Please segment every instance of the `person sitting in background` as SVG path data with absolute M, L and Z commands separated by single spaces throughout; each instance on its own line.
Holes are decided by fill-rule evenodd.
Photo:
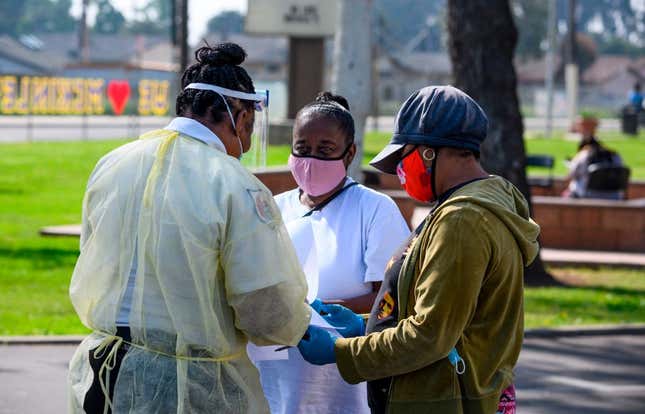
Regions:
M 565 197 L 578 198 L 590 198 L 593 196 L 588 189 L 589 175 L 589 167 L 594 164 L 602 164 L 606 166 L 623 166 L 622 158 L 615 152 L 606 148 L 592 135 L 584 135 L 578 147 L 578 151 L 571 161 L 568 163 L 569 173 L 566 179 L 569 180 L 569 185 L 562 195 Z
M 643 103 L 644 97 L 641 90 L 641 86 L 638 82 L 634 84 L 633 90 L 629 93 L 628 97 L 629 101 L 629 104 L 633 107 L 637 114 L 643 111 Z

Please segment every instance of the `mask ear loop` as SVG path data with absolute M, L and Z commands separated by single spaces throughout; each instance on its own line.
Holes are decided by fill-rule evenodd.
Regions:
M 426 148 L 422 153 L 422 158 L 428 161 L 433 161 L 430 168 L 431 182 L 431 190 L 436 200 L 438 196 L 436 189 L 436 165 L 437 159 L 438 149 L 430 148 Z M 432 155 L 430 158 L 427 154 L 428 151 L 432 151 Z
M 234 132 L 236 137 L 238 138 L 238 142 L 240 150 L 240 159 L 242 156 L 244 151 L 243 150 L 243 146 L 241 140 L 238 135 L 236 129 L 236 124 L 229 106 L 228 103 L 225 98 L 220 92 L 216 91 L 213 91 L 216 93 L 221 97 L 225 104 L 228 113 L 232 123 L 233 129 Z

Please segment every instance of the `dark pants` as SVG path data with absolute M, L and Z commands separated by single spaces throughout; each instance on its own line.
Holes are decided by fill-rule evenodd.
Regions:
M 106 402 L 99 380 L 99 371 L 115 344 L 113 343 L 106 347 L 100 358 L 95 358 L 94 355 L 96 348 L 90 350 L 88 356 L 91 368 L 94 374 L 94 379 L 84 398 L 83 409 L 87 414 L 102 413 Z M 113 369 L 110 372 L 109 384 L 105 384 L 107 386 L 110 399 L 112 399 L 114 394 L 114 390 L 121 363 L 129 347 L 130 346 L 124 342 L 117 351 L 115 364 Z M 122 338 L 126 341 L 131 342 L 130 330 L 126 327 L 117 327 L 116 335 Z M 103 381 L 106 382 L 105 371 Z M 107 413 L 111 413 L 110 408 Z

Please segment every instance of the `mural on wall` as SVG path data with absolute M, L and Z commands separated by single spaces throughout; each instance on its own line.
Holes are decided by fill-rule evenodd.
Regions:
M 128 80 L 112 80 L 108 81 L 98 78 L 82 78 L 40 77 L 0 75 L 0 114 L 9 115 L 112 115 L 132 114 L 162 116 L 169 114 L 169 81 L 144 79 L 137 81 L 135 96 Z

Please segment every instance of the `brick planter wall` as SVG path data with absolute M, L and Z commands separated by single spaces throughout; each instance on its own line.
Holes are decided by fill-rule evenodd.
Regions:
M 630 187 L 630 196 L 640 195 L 639 199 L 632 199 L 625 201 L 613 201 L 582 199 L 568 199 L 557 197 L 533 195 L 533 218 L 541 227 L 541 246 L 551 248 L 630 252 L 645 252 L 645 182 L 635 182 Z M 397 177 L 376 172 L 375 170 L 366 170 L 365 184 L 387 194 L 394 199 L 406 220 L 410 224 L 416 207 L 428 207 L 412 199 L 401 189 Z M 287 167 L 280 167 L 256 171 L 256 176 L 276 194 L 297 187 Z M 556 181 L 554 188 L 563 187 L 563 181 Z M 544 189 L 533 189 L 535 195 Z
M 576 200 L 553 197 L 535 196 L 533 199 L 534 219 L 541 227 L 541 244 L 546 247 L 569 249 L 597 250 L 631 252 L 645 252 L 645 199 L 625 201 L 611 201 L 584 199 Z

